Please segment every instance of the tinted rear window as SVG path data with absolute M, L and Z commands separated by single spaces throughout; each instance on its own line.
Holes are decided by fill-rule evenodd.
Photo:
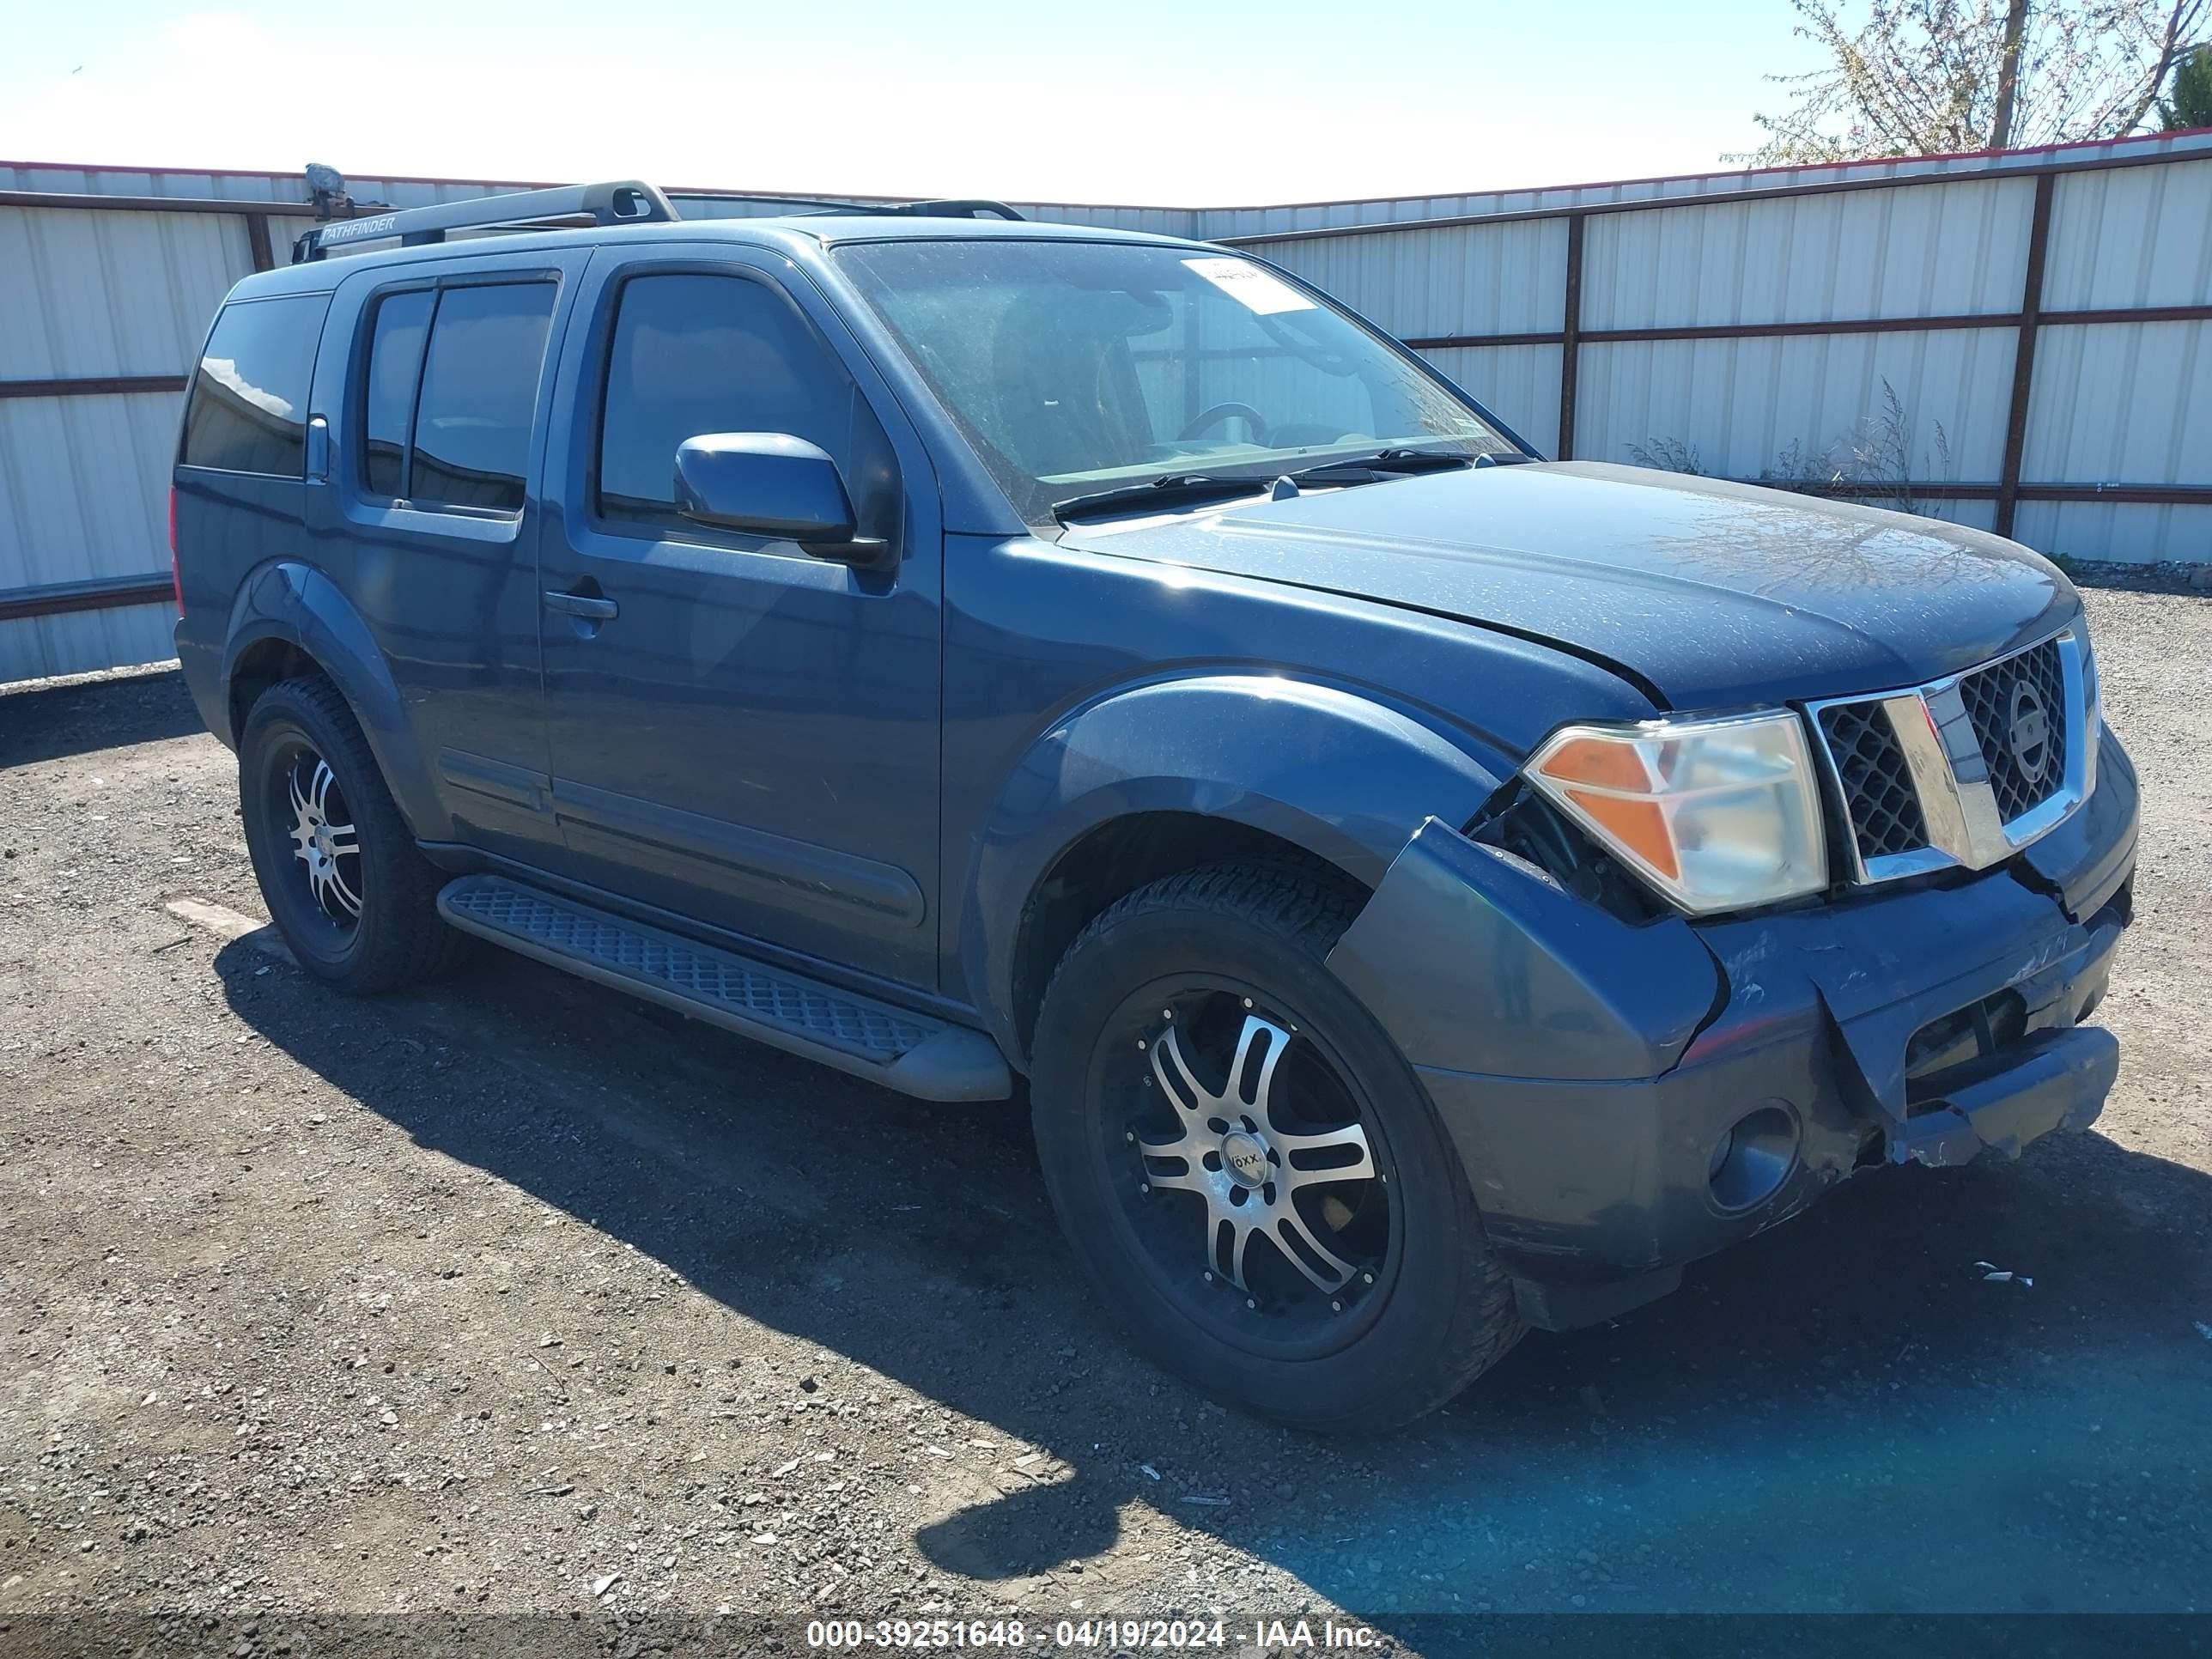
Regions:
M 290 477 L 304 476 L 304 433 L 317 342 L 329 297 L 317 295 L 231 304 L 219 316 L 200 362 L 186 411 L 181 459 L 185 465 Z
M 511 512 L 522 508 L 538 389 L 556 290 L 550 282 L 456 287 L 441 292 L 425 359 L 416 422 L 410 498 L 419 506 L 448 505 Z
M 406 447 L 418 372 L 435 293 L 425 290 L 386 295 L 376 307 L 368 373 L 363 384 L 362 487 L 371 495 L 398 499 L 404 493 Z

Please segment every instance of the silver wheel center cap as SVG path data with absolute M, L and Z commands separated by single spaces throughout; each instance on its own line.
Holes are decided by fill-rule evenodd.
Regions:
M 1264 1145 L 1255 1137 L 1242 1130 L 1231 1131 L 1223 1139 L 1221 1154 L 1225 1167 L 1240 1185 L 1249 1188 L 1257 1188 L 1265 1183 L 1269 1175 L 1269 1163 Z

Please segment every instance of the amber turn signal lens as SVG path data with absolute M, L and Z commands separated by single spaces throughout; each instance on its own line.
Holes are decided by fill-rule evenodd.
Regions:
M 1611 790 L 1643 793 L 1650 791 L 1652 782 L 1634 745 L 1584 737 L 1571 737 L 1547 754 L 1541 769 L 1546 776 L 1564 785 L 1579 783 Z
M 1680 867 L 1662 809 L 1654 801 L 1626 799 L 1569 789 L 1565 793 L 1618 842 L 1621 848 L 1668 879 L 1680 879 Z

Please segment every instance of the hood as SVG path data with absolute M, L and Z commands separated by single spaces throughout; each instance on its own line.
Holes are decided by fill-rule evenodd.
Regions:
M 1534 463 L 1419 476 L 1180 516 L 1079 524 L 1061 541 L 1086 551 L 1174 563 L 1419 609 L 1544 641 L 1605 664 L 1674 709 L 1721 708 L 1900 688 L 1967 668 L 2054 632 L 2080 611 L 2071 584 L 2044 558 L 1986 532 L 1896 513 L 1695 477 L 1592 463 Z

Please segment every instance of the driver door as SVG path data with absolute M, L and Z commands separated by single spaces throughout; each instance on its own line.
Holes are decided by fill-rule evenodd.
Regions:
M 936 985 L 941 538 L 933 476 L 919 441 L 820 295 L 744 250 L 710 244 L 595 253 L 562 356 L 562 398 L 548 459 L 560 500 L 540 542 L 545 701 L 562 872 L 621 897 L 906 985 Z M 674 504 L 674 452 L 684 439 L 714 432 L 787 432 L 819 445 L 838 462 L 865 534 L 892 537 L 902 556 L 895 569 L 878 573 L 810 556 L 792 541 L 706 526 L 684 518 Z

